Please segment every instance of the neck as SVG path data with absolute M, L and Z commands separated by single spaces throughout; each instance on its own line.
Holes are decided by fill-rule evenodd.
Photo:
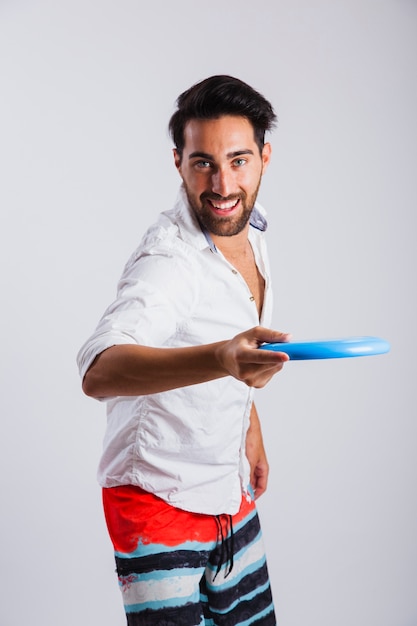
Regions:
M 241 232 L 236 235 L 230 236 L 221 236 L 210 234 L 211 238 L 217 249 L 218 249 L 227 257 L 231 256 L 236 257 L 247 253 L 249 243 L 248 239 L 249 223 Z

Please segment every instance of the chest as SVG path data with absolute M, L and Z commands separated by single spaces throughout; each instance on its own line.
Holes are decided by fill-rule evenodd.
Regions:
M 260 318 L 262 311 L 265 288 L 265 281 L 258 269 L 252 256 L 251 258 L 246 257 L 241 259 L 237 259 L 233 260 L 232 264 L 237 272 L 238 272 L 246 283 L 251 294 L 251 296 L 254 300 L 256 304 L 259 318 Z

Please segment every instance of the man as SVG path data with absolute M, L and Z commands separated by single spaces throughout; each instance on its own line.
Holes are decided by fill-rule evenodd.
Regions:
M 271 147 L 263 138 L 276 121 L 273 109 L 263 96 L 238 79 L 216 75 L 195 85 L 178 97 L 178 108 L 170 122 L 175 164 L 183 182 L 175 208 L 160 215 L 126 265 L 115 302 L 108 308 L 94 333 L 77 356 L 85 394 L 107 401 L 108 424 L 99 472 L 107 524 L 115 550 L 117 569 L 129 625 L 178 626 L 254 624 L 272 626 L 276 623 L 255 501 L 267 488 L 268 469 L 259 420 L 253 401 L 253 389 L 265 386 L 288 358 L 284 353 L 257 350 L 263 342 L 288 341 L 289 335 L 267 329 L 271 316 L 271 286 L 264 237 L 266 223 L 263 210 L 256 202 L 257 192 L 271 155 Z

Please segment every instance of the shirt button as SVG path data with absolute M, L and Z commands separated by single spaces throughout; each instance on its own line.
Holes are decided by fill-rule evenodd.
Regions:
M 237 274 L 238 273 L 236 269 L 232 269 L 232 273 L 235 274 Z
M 250 301 L 254 301 L 255 299 L 254 295 L 253 297 L 252 295 L 250 298 Z

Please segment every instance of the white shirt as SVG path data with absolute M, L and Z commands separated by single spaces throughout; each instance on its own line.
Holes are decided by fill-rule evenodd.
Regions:
M 265 280 L 265 292 L 261 321 L 258 317 L 257 306 L 244 279 L 215 247 L 209 236 L 202 231 L 181 189 L 177 202 L 172 210 L 162 213 L 156 223 L 147 232 L 126 266 L 118 286 L 117 298 L 105 312 L 94 333 L 81 349 L 77 357 L 81 378 L 97 355 L 107 348 L 119 344 L 136 344 L 167 348 L 206 344 L 231 338 L 241 332 L 260 324 L 269 327 L 271 318 L 272 297 L 264 234 L 259 228 L 266 228 L 265 214 L 260 204 L 255 205 L 250 221 L 259 227 L 250 226 L 249 236 L 258 268 Z M 98 474 L 99 483 L 104 487 L 133 484 L 153 493 L 172 505 L 190 511 L 209 514 L 236 513 L 249 484 L 250 470 L 245 451 L 245 442 L 254 390 L 230 376 L 216 380 L 145 396 L 107 398 L 107 427 Z

